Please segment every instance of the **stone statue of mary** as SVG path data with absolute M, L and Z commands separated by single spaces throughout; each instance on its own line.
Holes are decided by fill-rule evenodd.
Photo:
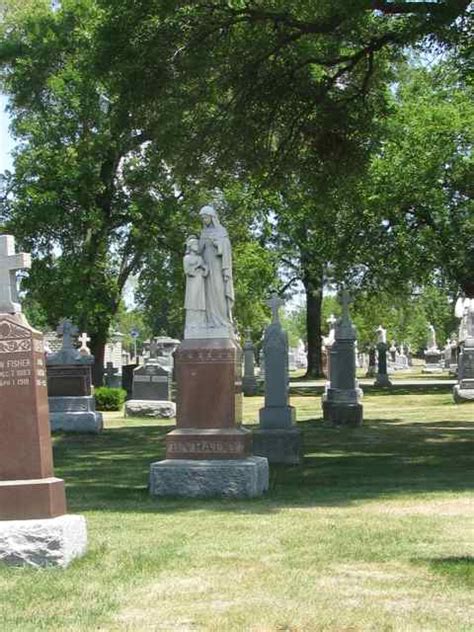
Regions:
M 211 337 L 226 337 L 233 336 L 233 324 L 232 312 L 234 301 L 234 293 L 232 269 L 232 257 L 231 246 L 227 231 L 220 223 L 217 213 L 213 206 L 207 205 L 202 208 L 199 213 L 203 223 L 199 241 L 199 251 L 208 272 L 204 280 L 205 286 L 206 334 Z

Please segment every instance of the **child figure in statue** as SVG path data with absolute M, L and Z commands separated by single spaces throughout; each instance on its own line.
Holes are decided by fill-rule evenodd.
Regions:
M 186 277 L 185 307 L 186 315 L 185 326 L 187 330 L 195 328 L 200 328 L 205 327 L 206 317 L 205 283 L 204 278 L 208 275 L 209 270 L 202 257 L 199 253 L 199 241 L 197 237 L 193 235 L 186 240 L 186 252 L 183 260 L 184 270 Z

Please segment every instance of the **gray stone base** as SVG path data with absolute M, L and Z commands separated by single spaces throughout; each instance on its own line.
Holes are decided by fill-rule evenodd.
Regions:
M 169 401 L 143 400 L 128 400 L 125 405 L 125 417 L 149 417 L 161 419 L 169 419 L 176 416 L 176 403 Z
M 387 374 L 377 374 L 376 379 L 374 383 L 375 386 L 392 386 L 392 383 L 389 378 Z
M 261 428 L 270 429 L 276 429 L 289 428 L 293 427 L 296 419 L 296 412 L 294 406 L 267 406 L 259 410 L 259 419 Z
M 254 455 L 262 456 L 267 458 L 270 464 L 300 464 L 302 457 L 302 451 L 301 430 L 296 427 L 291 428 L 277 429 L 258 429 L 253 431 L 253 447 L 252 451 Z
M 336 426 L 358 426 L 362 425 L 363 419 L 363 408 L 361 404 L 336 403 L 338 402 L 325 401 L 323 404 L 323 416 L 325 421 L 327 421 Z
M 438 374 L 443 372 L 444 371 L 443 367 L 442 367 L 438 365 L 424 365 L 426 366 L 422 368 L 422 374 Z
M 100 433 L 103 429 L 103 418 L 101 413 L 96 412 L 95 407 L 95 399 L 91 396 L 57 396 L 48 398 L 49 403 L 51 431 L 58 431 L 84 433 Z
M 463 388 L 458 384 L 453 387 L 453 398 L 455 403 L 474 402 L 474 389 L 469 389 Z
M 77 515 L 66 515 L 55 518 L 35 520 L 0 521 L 0 563 L 15 566 L 48 567 L 67 567 L 73 559 L 83 556 L 87 548 L 87 530 L 85 517 Z
M 153 463 L 150 469 L 150 495 L 155 496 L 173 496 L 193 498 L 216 497 L 249 498 L 262 495 L 268 489 L 269 481 L 269 471 L 267 458 L 252 456 L 244 459 L 228 460 L 207 460 L 169 459 Z

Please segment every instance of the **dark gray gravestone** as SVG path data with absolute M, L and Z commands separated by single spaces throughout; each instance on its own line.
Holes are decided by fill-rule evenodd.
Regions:
M 118 373 L 119 369 L 115 367 L 112 362 L 107 362 L 104 374 L 105 385 L 110 388 L 121 388 L 122 384 L 122 377 Z
M 380 342 L 377 344 L 378 358 L 378 369 L 376 379 L 373 385 L 380 386 L 393 386 L 389 378 L 387 370 L 387 343 Z
M 343 291 L 342 295 L 343 313 L 342 318 L 338 321 L 335 331 L 335 340 L 330 353 L 330 382 L 322 401 L 324 419 L 337 426 L 357 426 L 362 424 L 363 414 L 362 406 L 359 402 L 361 392 L 357 385 L 354 348 L 356 339 L 356 332 L 349 315 L 349 308 L 350 298 L 347 292 Z
M 132 396 L 134 400 L 171 401 L 171 372 L 162 366 L 155 360 L 150 360 L 143 366 L 141 366 L 134 370 Z
M 131 364 L 127 365 L 122 365 L 122 381 L 121 385 L 123 389 L 127 391 L 127 398 L 130 398 L 132 396 L 133 382 L 133 377 L 135 369 L 140 365 L 137 364 Z
M 288 340 L 286 332 L 282 329 L 278 314 L 278 309 L 284 302 L 275 295 L 267 304 L 272 308 L 273 316 L 272 323 L 266 328 L 264 340 L 265 374 L 265 405 L 260 411 L 260 427 L 253 432 L 253 451 L 255 455 L 267 457 L 270 463 L 298 464 L 301 459 L 301 432 L 295 425 L 295 408 L 289 405 L 288 346 Z
M 47 377 L 51 430 L 54 431 L 96 433 L 102 432 L 103 426 L 102 414 L 95 411 L 95 402 L 92 392 L 92 384 L 91 369 L 94 362 L 94 357 L 88 353 L 83 354 L 73 344 L 77 329 L 69 320 L 65 319 L 60 324 L 58 331 L 63 337 L 63 345 L 60 351 L 46 355 Z
M 242 391 L 245 396 L 253 396 L 257 394 L 258 388 L 255 373 L 255 350 L 250 335 L 250 330 L 247 330 L 247 338 L 243 345 L 244 367 L 244 372 L 242 380 Z

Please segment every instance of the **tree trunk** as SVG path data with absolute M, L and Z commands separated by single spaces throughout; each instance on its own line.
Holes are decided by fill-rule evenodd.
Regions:
M 306 273 L 302 281 L 305 288 L 307 306 L 306 313 L 307 339 L 308 343 L 307 354 L 308 363 L 306 375 L 307 378 L 319 378 L 324 377 L 322 369 L 322 341 L 321 337 L 322 333 L 321 328 L 322 304 L 323 294 L 323 279 L 321 274 L 317 279 Z
M 95 362 L 92 368 L 92 381 L 94 386 L 97 387 L 103 386 L 104 382 L 104 366 L 105 348 L 107 341 L 107 334 L 104 335 L 100 332 L 92 336 L 91 347 L 91 351 L 95 358 Z

